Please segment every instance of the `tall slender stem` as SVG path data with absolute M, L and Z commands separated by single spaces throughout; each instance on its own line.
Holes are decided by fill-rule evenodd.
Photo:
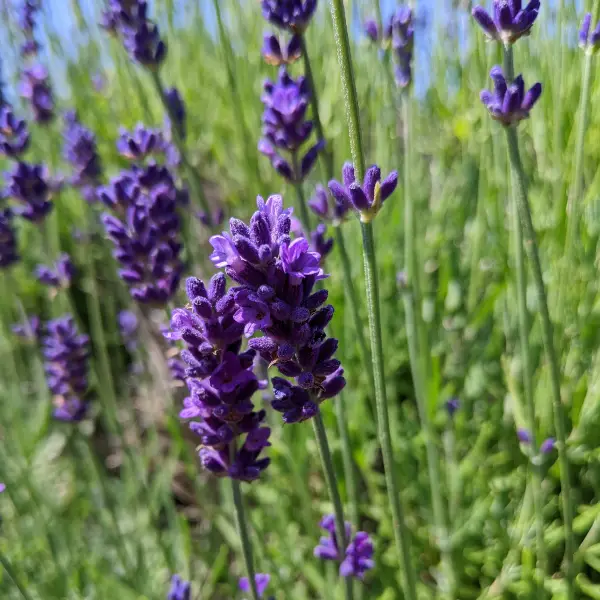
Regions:
M 296 181 L 294 185 L 298 201 L 300 215 L 300 219 L 308 237 L 310 233 L 311 231 L 311 226 L 310 217 L 306 200 L 304 193 L 302 181 Z M 298 173 L 298 165 L 297 154 L 293 153 L 292 157 L 293 161 L 293 167 L 294 173 Z
M 21 583 L 8 558 L 4 556 L 4 554 L 0 551 L 0 563 L 3 567 L 8 577 L 13 583 L 18 590 L 20 594 L 24 600 L 33 600 L 29 593 L 26 589 Z
M 172 130 L 175 143 L 181 157 L 182 162 L 186 171 L 188 181 L 194 196 L 198 200 L 210 223 L 212 224 L 212 217 L 208 203 L 203 188 L 200 176 L 197 170 L 191 163 L 188 156 L 185 142 L 178 127 L 174 124 L 177 122 L 176 115 L 172 114 L 171 108 L 167 100 L 165 90 L 158 70 L 150 70 L 152 80 L 165 110 L 173 124 Z
M 349 542 L 346 535 L 345 522 L 342 504 L 326 432 L 320 410 L 312 420 L 314 430 L 328 490 L 334 509 L 336 535 L 340 551 L 343 553 Z M 352 600 L 353 596 L 352 580 L 348 577 L 344 577 L 344 588 L 346 600 Z M 337 403 L 341 400 L 338 398 Z
M 571 485 L 569 460 L 567 455 L 565 414 L 561 398 L 559 365 L 553 338 L 553 327 L 550 317 L 538 248 L 526 188 L 526 179 L 520 156 L 517 134 L 515 127 L 505 127 L 514 189 L 524 235 L 524 243 L 531 266 L 540 310 L 543 341 L 548 362 L 550 373 L 554 419 L 560 470 L 562 507 L 565 535 L 565 564 L 568 599 L 573 600 L 575 596 L 574 574 L 572 569 L 575 544 L 573 527 L 572 489 Z
M 529 343 L 529 332 L 530 328 L 527 304 L 527 279 L 523 241 L 523 230 L 519 214 L 516 185 L 518 185 L 511 169 L 513 191 L 512 196 L 512 203 L 516 275 L 517 287 L 517 301 L 523 389 L 525 400 L 528 427 L 532 438 L 531 447 L 533 454 L 537 456 L 538 451 L 533 379 Z M 542 496 L 542 484 L 539 466 L 531 462 L 530 466 L 532 483 L 531 487 L 535 512 L 536 546 L 538 567 L 544 575 L 547 561 L 544 538 L 544 522 Z M 514 79 L 514 70 L 512 50 L 511 45 L 504 48 L 504 69 L 507 82 L 511 83 Z M 544 598 L 544 592 L 541 584 L 538 588 L 538 598 Z
M 377 272 L 372 223 L 361 223 L 368 315 L 377 411 L 378 430 L 383 456 L 388 495 L 392 514 L 394 533 L 397 550 L 405 572 L 405 595 L 408 600 L 416 600 L 416 579 L 410 556 L 409 532 L 404 519 L 403 509 L 400 501 L 397 474 L 394 463 L 385 386 Z M 344 92 L 351 151 L 357 179 L 362 180 L 364 176 L 365 164 L 361 135 L 358 101 L 351 59 L 349 39 L 344 8 L 342 0 L 330 0 L 330 4 L 338 59 Z
M 255 577 L 252 547 L 249 532 L 240 485 L 240 481 L 232 478 L 231 481 L 236 521 L 242 549 L 242 553 L 246 571 L 253 600 L 259 600 Z

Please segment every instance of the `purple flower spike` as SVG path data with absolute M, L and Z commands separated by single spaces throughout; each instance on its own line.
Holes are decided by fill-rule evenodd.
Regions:
M 373 569 L 375 565 L 373 558 L 374 550 L 373 544 L 369 535 L 366 532 L 358 531 L 346 550 L 346 556 L 340 566 L 340 575 L 344 577 L 355 577 L 361 580 L 363 579 L 367 571 Z
M 266 63 L 271 65 L 278 66 L 292 64 L 300 58 L 301 54 L 301 44 L 299 35 L 292 35 L 287 43 L 282 37 L 269 33 L 264 34 L 263 46 L 261 52 Z
M 314 213 L 322 219 L 328 222 L 332 222 L 334 225 L 338 225 L 345 217 L 352 205 L 346 200 L 345 196 L 336 197 L 330 198 L 329 190 L 320 185 L 317 185 L 314 196 L 309 200 L 308 205 Z
M 170 588 L 166 600 L 191 600 L 191 585 L 189 582 L 185 581 L 178 575 L 173 575 L 171 579 Z
M 6 269 L 18 262 L 20 259 L 17 247 L 17 238 L 12 224 L 13 214 L 9 208 L 0 208 L 0 269 Z
M 42 331 L 42 326 L 40 318 L 34 315 L 33 315 L 27 317 L 25 322 L 13 324 L 11 327 L 12 332 L 17 336 L 23 339 L 29 343 L 36 343 L 39 341 Z
M 118 151 L 121 155 L 129 160 L 140 162 L 145 160 L 153 156 L 163 156 L 168 157 L 171 151 L 171 145 L 163 136 L 162 131 L 146 128 L 143 124 L 138 123 L 134 130 L 130 132 L 122 128 L 118 139 L 116 145 Z
M 408 87 L 412 81 L 412 64 L 414 41 L 414 32 L 413 17 L 411 9 L 407 6 L 400 6 L 396 11 L 392 17 L 388 29 L 391 36 L 392 46 L 396 62 L 395 69 L 395 77 L 398 87 L 403 88 Z
M 508 85 L 500 66 L 494 66 L 490 72 L 490 76 L 494 82 L 494 91 L 483 90 L 480 96 L 482 102 L 486 107 L 491 117 L 506 126 L 516 125 L 522 120 L 529 117 L 529 113 L 541 95 L 543 86 L 539 82 L 535 84 L 525 93 L 525 85 L 521 75 L 517 76 L 512 84 Z
M 270 581 L 270 575 L 268 574 L 257 573 L 255 576 L 255 582 L 259 598 L 261 598 L 266 590 Z M 249 593 L 251 590 L 250 583 L 247 577 L 242 577 L 239 581 L 239 589 L 244 592 Z
M 319 254 L 322 261 L 331 251 L 334 244 L 334 238 L 325 238 L 327 227 L 321 223 L 316 228 L 310 235 L 311 239 L 311 246 L 314 251 Z
M 186 135 L 186 111 L 185 104 L 181 95 L 177 88 L 173 87 L 165 91 L 165 98 L 167 103 L 169 116 L 166 118 L 167 129 L 171 131 L 172 127 L 171 119 L 175 126 L 175 130 L 180 139 L 185 139 Z
M 365 22 L 364 29 L 365 33 L 371 41 L 377 43 L 380 39 L 380 34 L 378 25 L 374 19 L 369 19 Z
M 39 123 L 45 124 L 50 122 L 54 116 L 54 102 L 52 92 L 49 83 L 49 78 L 47 70 L 41 65 L 38 64 L 23 71 L 23 76 L 20 85 L 20 93 L 30 104 L 34 114 L 34 120 Z
M 449 399 L 445 402 L 446 409 L 450 417 L 453 417 L 460 407 L 460 401 L 457 397 L 453 397 Z
M 25 57 L 34 55 L 38 52 L 39 47 L 34 37 L 35 21 L 35 17 L 40 7 L 38 0 L 24 0 L 19 6 L 17 14 L 17 21 L 20 28 L 24 35 L 25 40 L 21 47 L 21 55 Z
M 13 212 L 29 221 L 36 223 L 42 222 L 52 209 L 53 205 L 50 200 L 51 192 L 51 187 L 47 170 L 44 165 L 33 165 L 23 162 L 19 162 L 13 166 L 13 170 L 6 174 L 7 186 L 5 190 L 5 196 L 16 201 L 18 205 Z
M 264 18 L 276 26 L 294 33 L 303 33 L 307 27 L 317 7 L 317 0 L 261 0 L 262 12 Z
M 591 13 L 587 13 L 584 17 L 579 34 L 579 44 L 582 49 L 589 53 L 593 54 L 597 52 L 600 47 L 600 20 L 596 25 L 595 29 L 590 33 L 592 22 L 592 17 Z
M 74 266 L 70 259 L 69 255 L 63 253 L 56 262 L 54 268 L 43 265 L 38 265 L 35 270 L 35 275 L 39 282 L 49 287 L 56 288 L 68 288 L 75 272 Z
M 65 159 L 72 165 L 74 172 L 71 181 L 73 185 L 81 190 L 84 197 L 88 202 L 95 202 L 97 198 L 97 190 L 102 172 L 102 167 L 94 134 L 80 123 L 75 113 L 71 111 L 65 115 L 65 128 L 63 134 L 64 141 L 63 152 Z
M 544 440 L 540 446 L 540 452 L 543 454 L 548 454 L 552 452 L 555 448 L 556 444 L 556 440 L 553 438 L 546 438 L 548 439 Z
M 540 0 L 531 0 L 524 9 L 521 0 L 493 0 L 492 16 L 481 6 L 473 7 L 472 16 L 480 26 L 488 38 L 508 45 L 512 44 L 522 37 L 528 35 L 538 15 L 540 6 Z
M 316 161 L 318 154 L 325 145 L 321 139 L 302 156 L 301 148 L 309 138 L 313 129 L 313 122 L 306 119 L 306 113 L 310 100 L 310 95 L 307 82 L 303 76 L 294 80 L 284 67 L 280 67 L 278 80 L 274 82 L 267 80 L 264 85 L 264 93 L 261 99 L 265 107 L 262 119 L 263 125 L 263 136 L 258 145 L 259 151 L 270 159 L 273 166 L 288 181 L 300 182 L 308 175 Z M 287 160 L 280 155 L 282 151 L 289 154 L 292 160 Z
M 29 145 L 29 134 L 26 122 L 22 119 L 18 119 L 10 106 L 5 105 L 0 108 L 0 154 L 13 159 L 17 158 L 26 151 Z
M 346 163 L 342 172 L 344 184 L 334 180 L 329 182 L 329 189 L 339 206 L 353 206 L 360 216 L 361 221 L 370 222 L 380 210 L 385 200 L 392 194 L 396 187 L 398 178 L 397 172 L 393 171 L 381 182 L 381 171 L 375 164 L 367 169 L 362 186 L 355 180 L 354 169 L 351 163 Z
M 528 429 L 520 428 L 517 431 L 517 437 L 520 442 L 527 445 L 530 444 L 532 440 L 532 436 Z
M 46 323 L 46 334 L 43 340 L 43 349 L 46 377 L 49 389 L 54 395 L 54 417 L 59 420 L 73 422 L 82 420 L 87 413 L 88 405 L 84 398 L 88 388 L 88 378 L 89 338 L 85 335 L 79 335 L 72 316 L 68 315 Z
M 313 276 L 319 279 L 324 278 L 323 271 L 320 266 L 320 255 L 315 252 L 311 251 L 308 241 L 303 238 L 298 238 L 289 244 L 284 242 L 280 248 L 280 254 L 282 270 L 287 274 L 291 285 L 299 285 L 303 278 Z

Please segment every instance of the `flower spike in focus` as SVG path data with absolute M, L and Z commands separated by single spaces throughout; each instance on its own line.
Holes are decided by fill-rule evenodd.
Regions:
M 497 41 L 507 45 L 511 45 L 523 36 L 528 35 L 538 15 L 540 7 L 540 0 L 531 0 L 523 9 L 521 0 L 493 0 L 492 16 L 481 6 L 473 7 L 472 15 L 489 39 Z

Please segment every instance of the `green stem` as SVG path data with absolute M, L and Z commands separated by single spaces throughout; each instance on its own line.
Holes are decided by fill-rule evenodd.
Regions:
M 20 594 L 24 600 L 32 600 L 32 598 L 29 594 L 25 588 L 21 583 L 14 570 L 10 562 L 7 557 L 6 558 L 2 552 L 0 552 L 0 563 L 3 567 L 8 577 L 13 583 L 18 590 Z
M 158 70 L 151 70 L 150 72 L 154 85 L 163 105 L 164 109 L 167 113 L 173 126 L 172 128 L 174 141 L 181 157 L 181 160 L 186 172 L 188 181 L 193 195 L 199 202 L 203 211 L 206 213 L 209 223 L 212 224 L 212 216 L 208 202 L 204 193 L 200 175 L 197 170 L 191 163 L 188 156 L 186 146 L 180 130 L 176 125 L 177 119 L 172 113 L 166 97 L 165 89 Z
M 257 155 L 250 138 L 245 118 L 244 104 L 241 100 L 234 68 L 235 60 L 229 37 L 227 33 L 223 22 L 221 10 L 221 0 L 213 0 L 213 4 L 216 16 L 219 33 L 219 39 L 223 49 L 228 82 L 231 94 L 232 101 L 236 116 L 236 120 L 239 124 L 243 143 L 245 147 L 245 153 L 252 173 L 258 173 L 258 167 L 256 159 Z
M 416 249 L 416 221 L 411 179 L 412 122 L 411 99 L 407 93 L 402 100 L 402 106 L 405 148 L 404 163 L 404 240 L 405 262 L 405 288 L 404 299 L 409 357 L 418 411 L 426 446 L 427 464 L 436 540 L 440 549 L 445 580 L 442 586 L 444 596 L 452 598 L 454 594 L 455 580 L 453 562 L 448 533 L 446 509 L 442 496 L 442 482 L 438 449 L 430 421 L 427 405 L 425 382 L 427 378 L 428 341 L 420 310 L 422 299 L 419 281 L 419 262 Z
M 300 215 L 300 219 L 305 230 L 306 235 L 310 237 L 311 227 L 310 217 L 306 200 L 303 189 L 302 181 L 295 181 L 294 186 L 298 201 Z M 292 157 L 294 173 L 298 173 L 298 164 L 297 155 L 294 153 Z
M 377 273 L 372 223 L 361 223 L 367 304 L 377 412 L 378 432 L 382 449 L 387 489 L 393 521 L 394 535 L 398 553 L 405 572 L 405 595 L 408 600 L 416 600 L 416 579 L 410 555 L 409 531 L 405 523 L 393 457 L 385 384 Z M 365 163 L 361 136 L 358 101 L 351 59 L 350 46 L 345 14 L 343 0 L 330 0 L 330 4 L 339 66 L 343 85 L 351 151 L 357 180 L 362 180 L 364 176 Z
M 240 485 L 240 481 L 232 478 L 231 481 L 237 526 L 242 548 L 243 558 L 253 600 L 259 600 L 259 596 L 257 591 L 253 561 L 252 547 L 249 535 L 248 523 L 246 519 L 243 500 Z
M 326 482 L 334 510 L 336 535 L 338 542 L 338 546 L 342 549 L 346 548 L 350 540 L 347 539 L 343 509 L 332 459 L 321 411 L 319 411 L 312 420 L 314 432 L 318 447 Z M 345 576 L 344 581 L 345 600 L 352 600 L 353 596 L 353 588 L 351 578 Z M 338 404 L 342 400 L 338 398 L 337 400 Z
M 517 305 L 519 325 L 519 334 L 522 365 L 522 381 L 526 407 L 527 425 L 532 437 L 531 447 L 533 454 L 537 456 L 538 451 L 533 378 L 529 342 L 529 332 L 530 328 L 527 304 L 527 278 L 523 240 L 523 230 L 518 211 L 516 183 L 514 176 L 514 171 L 511 170 L 512 178 L 512 203 L 517 292 Z M 539 467 L 530 461 L 530 466 L 532 483 L 531 487 L 535 514 L 536 544 L 538 567 L 544 577 L 547 561 L 544 537 L 544 523 L 542 493 L 542 481 Z M 508 46 L 504 50 L 504 63 L 505 75 L 508 82 L 512 82 L 514 78 L 514 71 L 512 47 Z M 538 598 L 544 598 L 543 586 L 539 585 L 538 590 Z
M 527 195 L 525 175 L 520 156 L 516 129 L 512 127 L 505 127 L 506 132 L 514 194 L 516 198 L 523 229 L 525 246 L 532 269 L 541 317 L 542 335 L 550 372 L 554 420 L 559 458 L 560 476 L 562 491 L 561 495 L 565 535 L 565 565 L 568 599 L 573 600 L 575 596 L 574 574 L 572 569 L 575 544 L 573 529 L 572 492 L 569 461 L 567 454 L 565 416 L 561 398 L 559 365 L 553 338 L 553 326 L 551 322 L 536 236 Z

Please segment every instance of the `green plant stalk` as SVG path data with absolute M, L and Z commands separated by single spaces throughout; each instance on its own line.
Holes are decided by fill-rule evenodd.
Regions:
M 174 142 L 180 154 L 187 176 L 188 181 L 193 195 L 199 202 L 203 211 L 205 212 L 212 225 L 212 216 L 208 202 L 204 193 L 200 176 L 197 170 L 191 163 L 188 156 L 185 142 L 178 127 L 176 125 L 176 118 L 171 112 L 170 107 L 166 99 L 165 90 L 160 74 L 158 70 L 150 70 L 151 77 L 164 109 L 173 125 L 172 129 Z
M 575 542 L 573 532 L 573 518 L 572 495 L 569 460 L 567 455 L 565 414 L 561 398 L 559 365 L 554 344 L 552 323 L 550 317 L 538 248 L 526 188 L 526 179 L 520 156 L 517 134 L 515 127 L 505 127 L 506 133 L 513 186 L 523 229 L 524 243 L 531 266 L 537 295 L 541 318 L 543 343 L 547 357 L 550 373 L 554 419 L 560 470 L 562 508 L 565 534 L 565 567 L 568 599 L 573 600 L 575 596 L 575 586 L 573 568 L 573 559 L 575 548 Z
M 11 564 L 7 557 L 0 551 L 0 563 L 3 567 L 8 577 L 12 582 L 18 590 L 21 596 L 25 600 L 33 600 L 26 588 L 22 585 Z
M 383 33 L 383 20 L 380 2 L 380 0 L 373 0 L 373 1 L 378 29 L 381 36 Z
M 529 342 L 529 334 L 530 328 L 527 304 L 527 277 L 523 244 L 523 231 L 519 215 L 517 200 L 516 182 L 514 176 L 514 171 L 511 170 L 512 188 L 512 203 L 516 275 L 520 349 L 522 364 L 522 374 L 523 392 L 525 399 L 527 425 L 532 437 L 531 450 L 536 457 L 539 449 L 536 434 L 537 429 L 535 411 L 534 387 Z M 547 556 L 544 538 L 544 523 L 542 493 L 542 481 L 539 466 L 530 461 L 531 480 L 531 488 L 534 506 L 535 516 L 537 563 L 543 578 L 546 574 Z M 504 48 L 504 64 L 505 76 L 510 85 L 514 79 L 514 71 L 512 45 Z M 537 585 L 538 598 L 544 598 L 543 585 Z
M 236 114 L 236 119 L 239 124 L 242 142 L 245 147 L 245 151 L 246 157 L 249 162 L 249 167 L 254 175 L 258 172 L 257 156 L 256 151 L 251 142 L 245 118 L 244 106 L 241 99 L 234 71 L 235 60 L 229 38 L 223 23 L 220 2 L 222 0 L 213 0 L 213 4 L 216 16 L 219 33 L 219 40 L 223 49 L 228 82 L 230 90 L 233 107 Z
M 405 523 L 403 511 L 399 495 L 399 487 L 397 481 L 397 471 L 394 464 L 385 383 L 376 260 L 372 223 L 361 223 L 367 304 L 377 412 L 378 432 L 383 455 L 388 496 L 392 515 L 395 541 L 400 560 L 404 568 L 405 582 L 405 595 L 408 600 L 416 600 L 416 579 L 410 555 L 409 531 Z M 344 8 L 342 0 L 330 0 L 330 4 L 338 59 L 343 87 L 352 157 L 357 179 L 362 180 L 364 176 L 365 164 L 361 134 L 358 102 L 350 51 L 350 46 Z
M 308 237 L 310 236 L 311 228 L 311 223 L 306 200 L 304 193 L 303 186 L 301 181 L 294 182 L 294 187 L 296 192 L 300 215 L 300 219 Z M 297 155 L 294 153 L 292 157 L 294 173 L 297 173 L 298 165 Z
M 241 490 L 240 481 L 232 478 L 231 481 L 237 527 L 242 549 L 242 553 L 246 572 L 251 590 L 252 600 L 259 600 L 259 597 L 256 585 L 252 548 Z M 232 452 L 235 452 L 235 445 L 232 443 Z
M 416 248 L 416 228 L 414 200 L 411 192 L 412 144 L 412 115 L 410 98 L 407 93 L 402 99 L 402 107 L 405 145 L 404 160 L 404 234 L 405 268 L 405 288 L 404 299 L 409 357 L 418 411 L 426 446 L 427 464 L 435 530 L 435 538 L 440 550 L 445 579 L 442 593 L 447 597 L 454 598 L 455 578 L 451 547 L 449 541 L 446 509 L 442 494 L 443 487 L 440 469 L 440 459 L 433 430 L 431 426 L 427 403 L 425 382 L 427 370 L 428 348 L 426 332 L 420 311 L 422 300 L 419 282 L 418 258 Z
M 334 511 L 336 535 L 339 549 L 345 549 L 349 542 L 346 536 L 343 508 L 336 477 L 326 432 L 320 409 L 312 420 L 315 437 L 318 447 L 329 495 L 333 505 Z M 351 578 L 344 576 L 344 591 L 346 600 L 352 600 L 353 596 L 353 587 Z M 336 401 L 340 403 L 340 397 Z

